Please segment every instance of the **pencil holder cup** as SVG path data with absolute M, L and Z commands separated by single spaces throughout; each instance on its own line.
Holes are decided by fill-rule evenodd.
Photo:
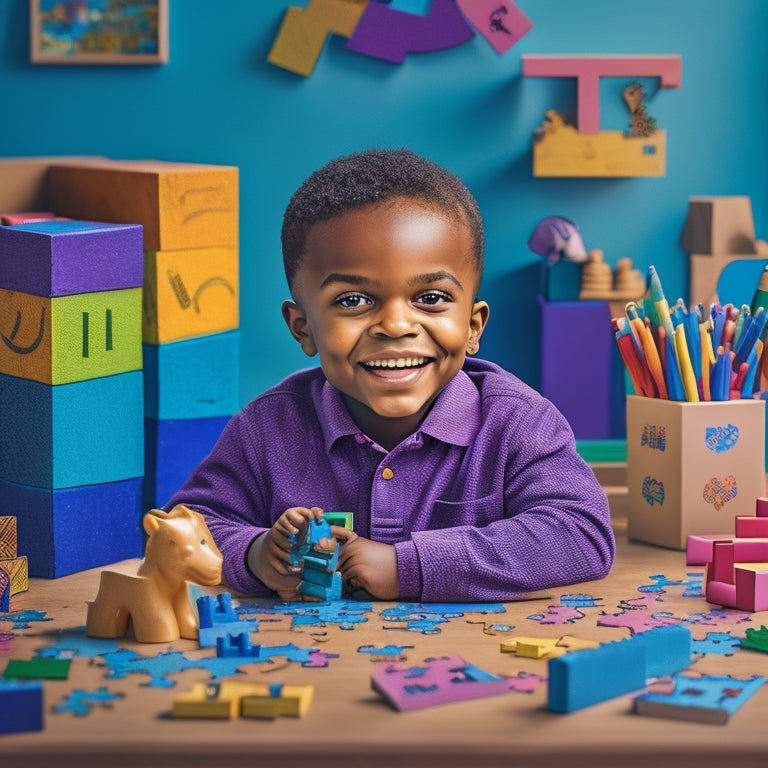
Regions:
M 689 535 L 732 533 L 737 515 L 754 515 L 756 498 L 765 496 L 765 401 L 749 399 L 698 403 L 671 401 L 632 395 L 627 398 L 628 535 L 630 539 L 685 551 Z

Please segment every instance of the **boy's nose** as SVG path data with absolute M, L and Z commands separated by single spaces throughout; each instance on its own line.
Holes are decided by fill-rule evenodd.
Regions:
M 391 337 L 397 337 L 414 333 L 416 325 L 412 309 L 404 302 L 391 302 L 383 305 L 374 324 L 370 330 L 377 335 L 383 335 Z

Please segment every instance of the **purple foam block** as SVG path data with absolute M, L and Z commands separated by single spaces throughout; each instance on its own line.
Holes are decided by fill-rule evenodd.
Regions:
M 143 284 L 143 229 L 141 225 L 111 224 L 64 220 L 34 222 L 0 228 L 0 287 L 46 297 L 51 297 L 138 287 Z

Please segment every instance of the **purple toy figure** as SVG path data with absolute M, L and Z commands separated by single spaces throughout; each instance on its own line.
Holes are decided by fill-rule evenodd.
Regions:
M 553 264 L 562 258 L 578 262 L 587 261 L 587 254 L 577 224 L 563 216 L 548 216 L 541 220 L 534 230 L 528 241 L 528 245 L 531 250 L 541 256 L 548 256 L 549 264 Z

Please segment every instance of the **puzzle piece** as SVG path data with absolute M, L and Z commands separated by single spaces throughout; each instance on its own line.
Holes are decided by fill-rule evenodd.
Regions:
M 37 658 L 30 660 L 24 660 L 12 659 L 8 661 L 4 674 L 5 679 L 68 679 L 71 660 Z
M 428 707 L 451 702 L 466 700 L 507 693 L 511 686 L 507 679 L 489 673 L 467 662 L 458 655 L 434 659 L 426 659 L 425 664 L 409 667 L 402 664 L 383 662 L 377 663 L 371 677 L 372 688 L 376 691 L 397 710 L 404 711 Z
M 255 606 L 241 605 L 236 609 L 237 615 L 262 614 L 284 614 L 294 616 L 292 626 L 314 626 L 323 627 L 329 624 L 335 624 L 344 630 L 352 630 L 355 624 L 367 622 L 365 614 L 373 611 L 372 603 L 347 600 L 337 600 L 330 602 L 288 602 L 280 603 L 270 606 Z
M 714 654 L 730 656 L 741 646 L 741 640 L 732 636 L 730 632 L 708 632 L 704 640 L 694 640 L 692 646 L 692 652 L 695 654 Z
M 768 653 L 768 629 L 764 625 L 758 630 L 751 628 L 746 629 L 746 636 L 740 642 L 741 647 Z
M 741 679 L 730 676 L 699 675 L 687 672 L 672 675 L 672 686 L 652 686 L 650 690 L 634 699 L 634 710 L 635 714 L 709 723 L 722 724 L 727 723 L 731 715 L 743 705 L 765 682 L 765 677 L 759 676 Z
M 231 636 L 217 639 L 217 658 L 233 658 L 248 659 L 256 661 L 266 661 L 276 657 L 286 657 L 288 661 L 300 662 L 302 666 L 327 666 L 328 659 L 339 657 L 335 655 L 322 653 L 316 648 L 301 648 L 291 643 L 280 646 L 271 646 L 251 645 L 247 633 L 236 636 Z M 324 663 L 317 663 L 315 657 L 318 653 Z
M 35 654 L 42 658 L 48 658 L 59 659 L 81 657 L 90 658 L 117 651 L 119 647 L 119 642 L 113 639 L 90 638 L 85 635 L 85 626 L 61 630 L 58 634 L 59 638 L 54 645 L 36 649 Z
M 557 638 L 516 637 L 503 641 L 500 646 L 500 651 L 508 653 L 512 653 L 519 657 L 538 659 L 548 659 L 566 653 L 566 649 L 557 647 Z
M 581 607 L 601 607 L 601 598 L 596 598 L 592 596 L 583 594 L 569 594 L 560 596 L 560 606 Z
M 404 658 L 404 651 L 407 649 L 412 649 L 415 647 L 409 645 L 401 646 L 389 644 L 389 645 L 378 647 L 371 645 L 364 645 L 357 648 L 358 652 L 370 654 L 372 660 L 384 660 L 380 657 L 396 657 L 402 661 Z
M 444 623 L 449 619 L 462 617 L 468 613 L 476 613 L 485 614 L 506 612 L 504 605 L 500 603 L 410 603 L 404 602 L 392 607 L 384 609 L 381 614 L 382 619 L 387 622 L 405 623 L 405 627 L 384 626 L 384 629 L 401 629 L 429 634 L 436 634 L 442 632 L 438 625 Z
M 40 622 L 53 620 L 43 611 L 29 610 L 7 613 L 0 613 L 0 622 L 12 622 L 14 629 L 28 629 L 31 622 Z
M 584 618 L 586 614 L 582 611 L 576 608 L 566 605 L 556 606 L 551 604 L 547 609 L 546 613 L 538 613 L 527 616 L 528 620 L 536 621 L 542 624 L 569 624 Z
M 104 708 L 110 708 L 113 701 L 123 698 L 124 694 L 110 692 L 106 687 L 102 687 L 95 691 L 91 692 L 79 689 L 74 690 L 71 694 L 63 697 L 61 703 L 53 706 L 53 711 L 58 713 L 69 712 L 77 716 L 82 716 L 87 715 L 93 706 L 100 706 Z
M 206 718 L 231 719 L 240 716 L 247 717 L 274 718 L 281 715 L 294 716 L 304 716 L 313 698 L 314 686 L 293 686 L 278 684 L 271 685 L 223 681 L 219 683 L 207 684 L 197 683 L 190 692 L 177 696 L 173 701 L 172 716 L 178 718 Z

